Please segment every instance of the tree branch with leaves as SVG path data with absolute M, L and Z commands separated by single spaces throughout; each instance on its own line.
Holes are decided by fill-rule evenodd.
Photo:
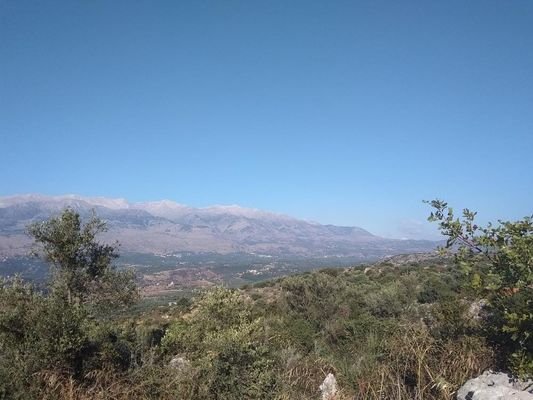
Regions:
M 517 221 L 498 221 L 497 226 L 490 223 L 484 228 L 475 223 L 476 213 L 464 208 L 461 218 L 456 217 L 453 210 L 446 202 L 439 200 L 426 201 L 433 209 L 427 220 L 438 223 L 441 234 L 447 237 L 446 245 L 443 251 L 453 251 L 457 263 L 465 274 L 470 277 L 470 286 L 489 301 L 491 314 L 489 320 L 490 328 L 498 339 L 500 345 L 508 354 L 509 367 L 520 375 L 533 376 L 533 216 L 529 216 Z

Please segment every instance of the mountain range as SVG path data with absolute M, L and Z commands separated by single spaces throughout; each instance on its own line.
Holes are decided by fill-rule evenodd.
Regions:
M 135 203 L 122 199 L 98 197 L 84 197 L 76 195 L 52 196 L 28 194 L 0 198 L 0 258 L 22 256 L 28 253 L 32 241 L 25 233 L 26 225 L 36 221 L 41 221 L 58 214 L 66 207 L 70 207 L 85 217 L 94 211 L 98 216 L 106 221 L 109 229 L 101 238 L 105 241 L 119 241 L 121 252 L 146 254 L 162 256 L 175 255 L 181 252 L 226 254 L 241 253 L 272 256 L 319 257 L 339 257 L 356 256 L 363 259 L 376 258 L 398 254 L 426 251 L 435 248 L 436 242 L 419 240 L 398 240 L 379 237 L 359 227 L 324 225 L 266 211 L 241 207 L 236 205 L 195 208 L 167 200 Z

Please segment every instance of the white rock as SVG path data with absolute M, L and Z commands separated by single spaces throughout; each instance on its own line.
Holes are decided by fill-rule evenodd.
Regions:
M 521 381 L 512 379 L 509 375 L 501 372 L 486 371 L 481 375 L 466 382 L 457 392 L 457 400 L 504 400 L 508 399 L 525 400 L 533 400 L 533 381 Z
M 484 318 L 487 314 L 486 307 L 488 303 L 489 302 L 485 299 L 480 299 L 482 300 L 475 301 L 470 304 L 468 311 L 468 316 L 474 320 L 478 321 Z
M 334 400 L 337 392 L 337 384 L 335 376 L 331 373 L 329 373 L 326 377 L 323 382 L 319 387 L 319 388 L 322 393 L 322 400 Z
M 182 356 L 177 355 L 173 357 L 169 363 L 170 367 L 178 370 L 179 371 L 183 371 L 187 369 L 190 365 L 190 362 Z

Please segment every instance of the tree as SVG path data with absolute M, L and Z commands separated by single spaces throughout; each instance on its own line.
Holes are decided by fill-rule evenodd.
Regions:
M 455 258 L 474 290 L 489 301 L 489 316 L 487 325 L 491 330 L 493 338 L 505 352 L 510 368 L 520 375 L 533 376 L 533 217 L 526 217 L 515 222 L 501 221 L 496 226 L 490 223 L 484 228 L 475 223 L 476 213 L 464 208 L 462 218 L 456 218 L 453 209 L 444 201 L 434 200 L 428 203 L 434 208 L 429 217 L 429 221 L 438 223 L 441 233 L 447 237 L 446 249 L 455 249 Z
M 136 299 L 137 293 L 134 273 L 130 271 L 118 271 L 111 262 L 118 257 L 117 246 L 98 242 L 97 235 L 106 231 L 106 223 L 94 215 L 83 225 L 80 214 L 67 207 L 59 216 L 43 222 L 31 224 L 28 228 L 28 232 L 35 240 L 38 250 L 51 265 L 51 274 L 50 286 L 51 294 L 64 300 L 70 305 L 113 306 L 127 305 Z
M 84 224 L 79 214 L 71 209 L 65 209 L 59 216 L 28 226 L 28 233 L 35 239 L 37 250 L 51 265 L 51 275 L 47 290 L 43 291 L 17 278 L 0 280 L 0 398 L 43 398 L 41 391 L 56 378 L 69 381 L 73 378 L 82 382 L 87 373 L 100 368 L 125 369 L 131 358 L 128 345 L 121 339 L 119 329 L 114 325 L 107 312 L 129 304 L 138 297 L 134 272 L 115 269 L 112 261 L 118 257 L 116 246 L 100 243 L 96 237 L 106 229 L 105 223 L 94 215 Z

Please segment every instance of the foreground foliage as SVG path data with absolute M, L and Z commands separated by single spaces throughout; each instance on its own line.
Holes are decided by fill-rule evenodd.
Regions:
M 533 216 L 515 222 L 499 221 L 499 225 L 482 227 L 475 223 L 476 213 L 467 209 L 463 210 L 462 219 L 455 217 L 453 209 L 444 202 L 435 199 L 431 204 L 435 210 L 430 216 L 430 221 L 437 221 L 442 232 L 448 238 L 446 249 L 454 249 L 456 262 L 470 281 L 470 285 L 477 293 L 488 301 L 487 312 L 491 339 L 498 345 L 512 370 L 522 376 L 533 376 Z

